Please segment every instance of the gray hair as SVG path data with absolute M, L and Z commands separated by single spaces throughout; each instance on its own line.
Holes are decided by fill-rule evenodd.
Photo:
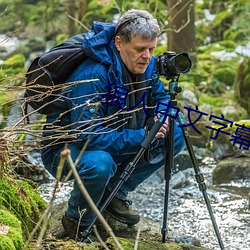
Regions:
M 122 15 L 119 19 L 116 28 L 116 36 L 120 36 L 126 43 L 130 42 L 135 35 L 139 35 L 143 38 L 148 40 L 152 40 L 156 38 L 160 33 L 160 29 L 157 20 L 148 12 L 144 10 L 137 10 L 131 9 L 133 10 L 129 10 Z

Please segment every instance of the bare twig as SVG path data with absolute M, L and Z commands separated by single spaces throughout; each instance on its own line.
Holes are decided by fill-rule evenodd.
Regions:
M 139 242 L 139 238 L 141 230 L 141 225 L 142 223 L 140 219 L 139 223 L 136 237 L 135 241 L 134 250 L 137 250 L 138 248 Z
M 90 29 L 81 22 L 75 18 L 70 15 L 68 15 L 69 18 L 73 20 L 77 23 L 81 25 L 79 26 L 82 26 L 86 31 L 90 31 L 88 30 Z
M 96 227 L 96 225 L 94 225 L 93 228 L 95 234 L 101 244 L 104 248 L 104 249 L 109 250 L 108 246 L 107 246 L 100 236 Z
M 77 183 L 80 190 L 84 196 L 90 207 L 94 212 L 95 213 L 107 232 L 113 239 L 115 244 L 118 248 L 119 250 L 123 250 L 123 248 L 120 244 L 113 232 L 111 228 L 106 221 L 96 206 L 85 187 L 76 169 L 73 161 L 71 157 L 71 154 L 69 149 L 64 149 L 61 153 L 61 157 L 67 159 L 68 162 L 71 169 L 73 173 L 74 178 Z

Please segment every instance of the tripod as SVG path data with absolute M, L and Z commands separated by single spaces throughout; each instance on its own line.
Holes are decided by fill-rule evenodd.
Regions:
M 173 117 L 177 113 L 173 110 L 177 105 L 176 95 L 181 92 L 181 88 L 178 85 L 178 78 L 170 80 L 169 86 L 170 102 L 173 106 L 170 106 L 168 114 L 169 116 L 169 129 L 168 134 L 166 138 L 166 148 L 169 150 L 166 150 L 165 173 L 165 191 L 164 210 L 162 232 L 162 242 L 166 243 L 167 227 L 168 203 L 169 189 L 169 183 L 171 178 L 173 165 L 174 161 L 174 121 Z M 104 203 L 102 205 L 100 209 L 101 214 L 105 210 L 112 200 L 122 185 L 129 177 L 131 175 L 140 159 L 148 148 L 167 117 L 161 116 L 154 124 L 150 131 L 142 142 L 140 150 L 137 153 L 132 161 L 128 163 L 128 164 L 121 175 L 119 181 Z M 225 250 L 211 206 L 208 197 L 206 190 L 206 185 L 204 181 L 204 178 L 200 170 L 192 147 L 190 141 L 189 137 L 188 132 L 185 127 L 181 127 L 186 145 L 194 168 L 196 180 L 202 193 L 210 216 L 221 250 Z M 96 215 L 93 220 L 87 228 L 86 228 L 82 234 L 83 239 L 87 239 L 87 238 L 93 227 L 97 219 Z M 184 125 L 184 117 L 180 112 L 178 115 L 178 121 L 180 125 Z
M 181 92 L 182 88 L 178 86 L 178 77 L 177 80 L 172 79 L 169 84 L 169 90 L 171 105 L 169 111 L 169 130 L 168 134 L 166 138 L 166 146 L 168 149 L 166 153 L 165 170 L 165 192 L 164 211 L 162 231 L 162 242 L 164 243 L 166 242 L 167 226 L 168 204 L 169 192 L 169 185 L 172 173 L 172 170 L 174 162 L 174 121 L 173 117 L 176 113 L 175 108 L 177 105 L 176 95 Z M 225 250 L 215 218 L 212 209 L 206 190 L 206 186 L 203 175 L 200 170 L 190 141 L 189 134 L 185 126 L 181 126 L 182 131 L 188 152 L 195 171 L 195 177 L 198 184 L 199 188 L 203 195 L 213 226 L 218 242 L 220 246 L 221 250 Z M 177 118 L 180 125 L 185 125 L 183 114 L 179 112 Z

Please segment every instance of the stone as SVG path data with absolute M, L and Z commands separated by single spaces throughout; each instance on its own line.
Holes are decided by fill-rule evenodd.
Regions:
M 228 157 L 218 163 L 215 168 L 213 172 L 213 183 L 216 184 L 227 183 L 234 180 L 245 179 L 249 179 L 250 177 L 250 158 L 246 157 Z

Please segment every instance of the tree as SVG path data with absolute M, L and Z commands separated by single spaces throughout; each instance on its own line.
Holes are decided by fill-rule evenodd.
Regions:
M 69 0 L 67 3 L 67 9 L 69 18 L 68 23 L 68 35 L 71 36 L 72 36 L 78 33 L 82 32 L 81 25 L 79 25 L 80 21 L 86 14 L 88 10 L 87 1 L 85 0 L 81 0 L 77 1 L 73 0 Z
M 169 11 L 168 18 L 167 34 L 168 38 L 168 50 L 172 50 L 178 53 L 183 52 L 188 52 L 193 59 L 195 59 L 196 44 L 195 27 L 195 12 L 194 10 L 195 0 L 179 0 L 177 3 L 176 0 L 168 0 L 167 3 Z

